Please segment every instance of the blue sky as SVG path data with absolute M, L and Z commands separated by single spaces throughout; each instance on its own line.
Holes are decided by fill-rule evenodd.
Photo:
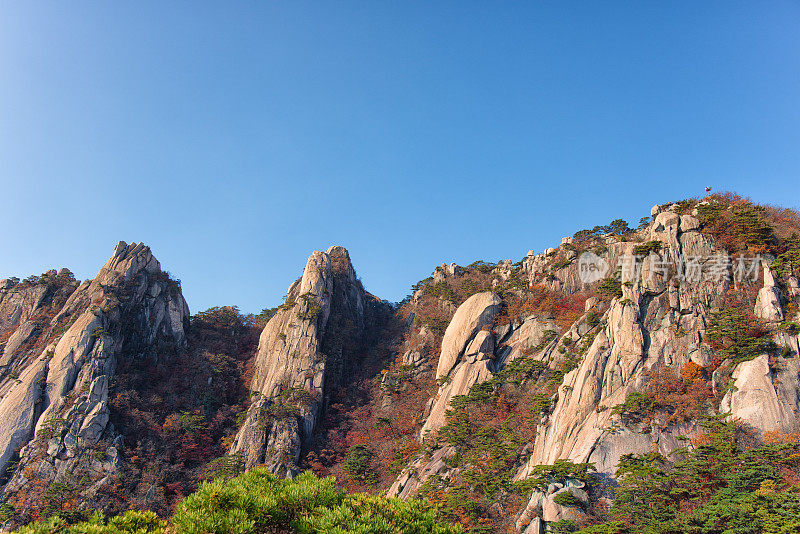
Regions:
M 653 204 L 702 194 L 704 186 L 737 191 L 758 201 L 796 207 L 800 204 L 800 5 L 796 2 L 177 2 L 0 2 L 0 277 L 37 274 L 50 267 L 69 266 L 79 278 L 92 278 L 119 240 L 149 243 L 165 269 L 181 280 L 191 311 L 233 303 L 250 312 L 278 303 L 312 251 L 336 244 L 346 246 L 367 289 L 387 300 L 399 300 L 439 263 L 521 258 L 529 249 L 542 250 L 577 230 L 622 217 L 634 224 Z

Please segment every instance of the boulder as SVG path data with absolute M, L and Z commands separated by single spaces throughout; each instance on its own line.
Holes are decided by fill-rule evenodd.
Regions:
M 494 338 L 491 332 L 487 330 L 480 330 L 466 348 L 464 354 L 465 357 L 480 355 L 488 356 L 494 354 L 495 343 Z
M 452 456 L 456 451 L 451 447 L 448 446 L 437 449 L 427 461 L 424 456 L 417 457 L 410 465 L 406 467 L 387 491 L 387 496 L 391 498 L 399 497 L 405 499 L 414 496 L 419 488 L 433 475 L 437 475 L 447 478 L 450 470 L 446 463 L 446 459 Z
M 794 276 L 790 276 L 788 279 L 788 287 L 789 293 L 792 298 L 800 297 L 800 283 L 798 283 L 798 279 Z
M 720 412 L 730 412 L 731 416 L 749 424 L 754 428 L 762 432 L 776 430 L 795 433 L 800 427 L 800 407 L 798 373 L 800 366 L 796 359 L 785 360 L 781 370 L 773 371 L 770 367 L 768 354 L 763 354 L 755 359 L 737 364 L 732 376 L 736 389 L 727 392 L 720 406 Z
M 437 379 L 449 374 L 464 351 L 468 343 L 484 326 L 491 325 L 501 306 L 501 299 L 494 292 L 483 292 L 471 296 L 458 307 L 445 332 L 442 343 L 442 348 L 436 375 Z
M 682 232 L 693 231 L 699 230 L 700 226 L 700 222 L 697 218 L 690 215 L 680 215 L 680 228 Z
M 0 352 L 0 367 L 7 367 L 14 361 L 17 350 L 32 337 L 36 329 L 36 325 L 34 321 L 29 320 L 21 324 L 8 339 L 2 352 Z

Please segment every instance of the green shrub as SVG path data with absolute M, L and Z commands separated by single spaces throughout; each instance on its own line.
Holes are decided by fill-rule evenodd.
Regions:
M 624 219 L 617 219 L 612 221 L 608 225 L 596 226 L 591 229 L 586 229 L 580 230 L 573 235 L 573 242 L 580 243 L 595 239 L 603 235 L 622 236 L 626 235 L 632 232 L 632 230 Z
M 298 297 L 305 306 L 301 305 L 297 312 L 297 316 L 299 319 L 314 320 L 321 313 L 322 309 L 320 302 L 313 293 L 306 293 Z
M 568 266 L 572 263 L 572 260 L 567 259 L 563 259 L 555 262 L 551 266 L 553 270 L 559 270 L 564 268 Z
M 172 522 L 177 534 L 251 534 L 271 532 L 329 533 L 385 533 L 404 532 L 424 534 L 454 534 L 460 532 L 460 528 L 436 523 L 436 509 L 425 502 L 415 500 L 404 502 L 396 499 L 360 494 L 349 495 L 338 489 L 332 477 L 320 479 L 310 472 L 303 473 L 294 480 L 278 480 L 265 469 L 257 468 L 227 482 L 221 480 L 204 484 L 194 493 L 179 504 Z
M 640 256 L 644 256 L 648 255 L 652 252 L 658 253 L 661 250 L 662 244 L 659 240 L 653 240 L 640 245 L 634 246 L 633 251 L 634 255 Z
M 366 445 L 354 445 L 349 448 L 344 464 L 345 471 L 352 476 L 357 478 L 366 479 L 370 473 L 370 465 L 373 455 L 372 451 L 369 450 Z
M 448 525 L 437 522 L 436 509 L 422 501 L 412 499 L 407 501 L 363 494 L 349 495 L 340 505 L 316 509 L 315 513 L 304 517 L 297 531 L 305 534 L 320 533 L 341 533 L 388 534 L 403 533 L 414 534 L 455 534 L 461 532 L 461 528 L 454 525 Z
M 494 268 L 496 264 L 493 264 L 482 260 L 478 260 L 468 265 L 466 269 L 471 270 L 475 270 L 481 273 L 487 274 L 491 272 Z
M 209 462 L 205 467 L 205 478 L 212 480 L 219 478 L 225 479 L 229 479 L 239 475 L 244 471 L 245 460 L 240 452 L 232 455 L 225 455 Z
M 154 534 L 164 532 L 164 524 L 153 511 L 140 511 L 130 510 L 119 516 L 115 517 L 108 522 L 109 532 L 127 532 L 139 534 L 152 533 Z
M 794 273 L 800 272 L 800 236 L 796 233 L 794 233 L 782 243 L 782 251 L 776 257 L 770 268 L 779 276 L 788 276 Z
M 96 339 L 100 339 L 105 336 L 109 335 L 108 331 L 107 331 L 102 327 L 98 327 L 93 330 L 91 337 Z
M 621 298 L 623 294 L 621 281 L 618 276 L 612 276 L 602 280 L 598 286 L 598 292 L 610 298 Z
M 44 439 L 49 439 L 61 434 L 68 426 L 68 421 L 62 418 L 53 418 L 45 421 L 37 433 L 37 437 Z
M 682 450 L 683 458 L 673 464 L 657 452 L 622 455 L 616 474 L 618 486 L 615 499 L 609 514 L 615 521 L 581 530 L 586 534 L 646 533 L 651 534 L 700 533 L 713 534 L 770 534 L 800 532 L 800 498 L 793 479 L 800 465 L 800 444 L 796 439 L 755 447 L 739 448 L 736 423 L 723 421 L 724 416 L 715 416 L 702 421 L 704 431 L 693 448 Z
M 570 533 L 577 532 L 579 528 L 576 522 L 571 520 L 564 519 L 554 522 L 548 524 L 548 532 L 559 533 Z
M 98 512 L 93 513 L 89 520 L 69 525 L 67 521 L 61 517 L 52 517 L 44 521 L 25 526 L 18 530 L 16 534 L 149 534 L 165 534 L 165 524 L 153 511 L 137 511 L 131 510 L 106 522 L 105 518 L 102 513 Z
M 552 482 L 558 482 L 562 483 L 568 478 L 573 478 L 588 484 L 594 483 L 594 477 L 588 473 L 595 468 L 593 463 L 575 463 L 569 460 L 557 460 L 553 465 L 538 465 L 534 467 L 529 480 L 532 485 L 541 489 L 547 488 L 548 484 Z
M 163 534 L 168 531 L 172 534 L 186 534 L 337 533 L 390 534 L 397 532 L 421 534 L 457 534 L 462 532 L 461 527 L 443 524 L 437 521 L 437 509 L 425 501 L 417 500 L 404 501 L 363 494 L 348 494 L 338 489 L 333 477 L 320 479 L 310 472 L 303 473 L 294 480 L 280 480 L 263 468 L 257 468 L 230 480 L 220 479 L 202 484 L 199 489 L 179 504 L 169 525 L 160 520 L 152 511 L 129 511 L 106 522 L 102 513 L 96 512 L 88 520 L 71 525 L 64 518 L 55 517 L 20 528 L 16 534 Z
M 219 480 L 201 485 L 199 489 L 179 504 L 172 520 L 177 532 L 188 534 L 246 534 L 295 527 L 301 518 L 319 506 L 334 506 L 343 502 L 344 494 L 336 486 L 333 478 L 319 479 L 311 473 L 303 473 L 293 481 L 279 480 L 265 469 L 254 469 L 228 481 Z
M 453 289 L 448 285 L 446 281 L 439 281 L 441 282 L 432 283 L 424 287 L 424 294 L 444 299 L 453 303 L 456 304 L 458 300 L 458 297 Z
M 748 247 L 756 251 L 768 251 L 774 247 L 777 241 L 773 228 L 764 217 L 764 208 L 746 201 L 730 204 L 726 202 L 714 202 L 698 206 L 699 218 L 703 230 L 715 236 L 720 244 L 729 251 L 733 252 Z
M 612 521 L 612 522 L 596 525 L 589 526 L 579 531 L 579 534 L 621 534 L 629 532 L 622 521 Z
M 583 503 L 578 499 L 574 495 L 568 491 L 564 491 L 555 495 L 553 500 L 555 503 L 565 507 L 582 507 Z
M 752 359 L 764 353 L 773 353 L 777 351 L 777 346 L 769 337 L 769 331 L 747 311 L 739 307 L 732 307 L 712 313 L 707 332 L 707 337 L 715 351 L 723 358 L 732 358 L 735 364 Z
M 615 415 L 619 414 L 623 417 L 623 421 L 627 423 L 638 422 L 644 419 L 654 411 L 657 405 L 654 399 L 648 395 L 644 393 L 634 391 L 628 394 L 624 403 L 614 406 L 611 413 Z

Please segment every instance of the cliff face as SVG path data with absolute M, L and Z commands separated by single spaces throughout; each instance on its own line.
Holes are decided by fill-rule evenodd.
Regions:
M 622 276 L 622 296 L 613 300 L 601 320 L 601 325 L 578 367 L 566 375 L 558 393 L 558 402 L 538 435 L 529 465 L 547 464 L 564 457 L 577 462 L 594 462 L 598 471 L 612 474 L 622 454 L 647 451 L 655 445 L 666 453 L 679 446 L 670 430 L 646 435 L 623 429 L 611 431 L 613 415 L 611 408 L 624 403 L 629 393 L 643 390 L 647 378 L 644 372 L 671 366 L 681 369 L 690 361 L 702 367 L 710 363 L 711 348 L 704 341 L 710 311 L 720 306 L 731 282 L 721 275 L 718 280 L 690 281 L 679 258 L 698 257 L 709 261 L 721 252 L 697 231 L 697 220 L 690 215 L 681 217 L 669 210 L 657 214 L 647 231 L 648 239 L 662 244 L 658 255 L 653 254 L 643 259 L 640 276 Z M 616 263 L 614 255 L 634 257 L 635 243 L 614 243 L 609 250 L 609 262 Z M 567 268 L 570 272 L 558 275 L 568 281 L 577 278 L 577 265 Z M 656 272 L 656 265 L 668 265 L 668 269 Z
M 342 386 L 360 365 L 353 349 L 364 342 L 365 324 L 382 304 L 366 293 L 357 279 L 347 251 L 335 245 L 324 252 L 315 251 L 309 258 L 301 278 L 288 288 L 286 300 L 262 331 L 255 359 L 255 374 L 250 388 L 253 401 L 230 452 L 243 455 L 246 467 L 264 463 L 279 476 L 293 476 L 299 472 L 299 460 L 302 447 L 310 441 L 318 423 L 330 388 Z
M 704 369 L 711 364 L 714 350 L 710 342 L 708 328 L 716 313 L 725 308 L 727 294 L 757 289 L 756 281 L 737 272 L 737 262 L 720 262 L 728 253 L 698 231 L 698 220 L 691 215 L 678 215 L 671 206 L 655 214 L 654 221 L 645 231 L 648 241 L 661 243 L 660 252 L 643 258 L 640 276 L 622 277 L 621 296 L 613 300 L 601 321 L 601 326 L 579 366 L 565 376 L 558 393 L 558 402 L 538 435 L 529 466 L 566 458 L 579 462 L 593 462 L 600 472 L 612 474 L 622 454 L 646 451 L 654 447 L 666 454 L 680 445 L 675 436 L 691 434 L 691 424 L 658 426 L 649 435 L 621 428 L 608 431 L 620 417 L 609 408 L 623 404 L 632 391 L 645 391 L 652 372 L 669 367 L 684 369 L 690 362 Z M 769 370 L 767 353 L 746 362 L 726 361 L 735 382 L 735 391 L 728 391 L 721 404 L 713 406 L 721 413 L 729 412 L 761 432 L 780 429 L 789 433 L 798 429 L 798 369 L 792 358 L 783 358 L 779 370 Z M 764 281 L 753 312 L 757 317 L 775 320 L 783 315 L 782 307 L 774 292 L 774 279 L 767 264 L 756 260 L 756 265 L 745 265 Z M 785 356 L 796 354 L 797 337 L 775 331 L 775 339 L 786 349 Z M 702 275 L 697 279 L 687 271 L 686 258 L 701 258 Z M 610 256 L 621 248 L 630 256 L 634 255 L 634 243 L 619 243 L 610 248 Z M 769 314 L 761 314 L 764 292 L 769 292 Z M 570 281 L 576 277 L 574 272 L 556 275 Z
M 1 303 L 9 325 L 17 324 L 4 349 L 6 368 L 15 369 L 3 381 L 0 405 L 0 462 L 5 469 L 11 460 L 18 461 L 3 491 L 5 496 L 26 487 L 31 470 L 43 482 L 88 477 L 96 486 L 114 472 L 122 440 L 109 423 L 109 387 L 120 359 L 158 358 L 161 353 L 176 350 L 184 345 L 189 312 L 179 287 L 165 275 L 147 246 L 120 242 L 111 257 L 95 278 L 75 288 L 68 284 L 55 291 L 54 297 L 70 292 L 69 296 L 49 322 L 37 323 L 47 344 L 40 350 L 22 351 L 18 339 L 30 337 L 30 317 L 41 309 L 52 290 L 46 287 L 7 289 Z M 94 448 L 102 441 L 106 445 L 101 456 Z
M 467 393 L 474 384 L 488 383 L 519 356 L 510 346 L 525 348 L 525 358 L 545 363 L 555 381 L 528 380 L 525 388 L 552 395 L 530 442 L 519 449 L 512 479 L 520 482 L 535 475 L 536 467 L 566 459 L 576 463 L 591 462 L 600 476 L 612 477 L 623 454 L 658 451 L 667 456 L 686 444 L 679 438 L 697 435 L 701 416 L 727 412 L 757 435 L 770 431 L 797 432 L 800 428 L 797 332 L 779 326 L 785 316 L 785 305 L 795 299 L 793 275 L 777 283 L 766 259 L 748 259 L 746 264 L 738 263 L 706 233 L 701 233 L 697 207 L 687 213 L 684 205 L 655 206 L 651 223 L 636 232 L 596 238 L 591 256 L 611 267 L 601 280 L 586 279 L 581 251 L 567 238 L 561 246 L 539 255 L 531 253 L 520 264 L 500 263 L 492 270 L 494 291 L 507 296 L 501 301 L 493 292 L 472 296 L 459 306 L 442 339 L 437 374 L 441 384 L 422 429 L 431 440 L 434 453 L 414 459 L 389 489 L 389 494 L 409 498 L 436 479 L 435 488 L 455 488 L 457 479 L 475 466 L 463 465 L 464 439 L 454 435 L 452 424 L 444 436 L 434 436 L 447 422 L 444 413 L 456 395 Z M 489 318 L 495 307 L 509 307 L 520 292 L 502 290 L 515 277 L 561 295 L 587 295 L 583 314 L 564 330 L 546 317 L 529 312 L 501 327 Z M 589 499 L 577 481 L 544 492 L 535 491 L 514 525 L 518 531 L 537 532 L 548 523 L 565 519 L 580 520 L 582 516 L 552 501 L 557 493 L 571 488 L 581 502 Z M 730 308 L 742 311 L 762 341 L 754 353 L 734 348 L 719 325 Z M 600 283 L 613 277 L 615 264 L 623 267 L 617 274 L 617 295 L 600 300 L 595 297 Z M 647 414 L 631 400 L 644 399 L 653 403 Z M 671 394 L 671 406 L 658 396 Z M 639 259 L 627 269 L 626 257 Z M 693 381 L 687 373 L 709 379 Z M 560 334 L 542 340 L 545 332 Z M 679 382 L 684 389 L 667 390 Z M 497 392 L 505 386 L 492 384 Z

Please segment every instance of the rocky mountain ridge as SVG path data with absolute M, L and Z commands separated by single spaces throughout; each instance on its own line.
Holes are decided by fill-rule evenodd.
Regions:
M 748 279 L 737 275 L 737 265 L 727 262 L 721 271 L 713 262 L 728 255 L 713 237 L 701 232 L 698 217 L 703 204 L 692 206 L 670 205 L 653 207 L 651 221 L 636 232 L 600 236 L 591 243 L 607 265 L 621 265 L 623 258 L 638 258 L 638 269 L 619 272 L 618 294 L 603 302 L 594 297 L 587 298 L 584 311 L 565 332 L 542 344 L 542 332 L 556 332 L 553 326 L 522 330 L 526 324 L 540 325 L 544 319 L 532 314 L 518 326 L 521 347 L 528 347 L 527 357 L 544 364 L 552 371 L 564 371 L 557 388 L 537 386 L 552 396 L 543 412 L 532 441 L 519 451 L 527 461 L 513 468 L 512 480 L 525 481 L 541 466 L 567 460 L 579 464 L 592 464 L 598 476 L 612 477 L 623 455 L 658 451 L 667 456 L 701 431 L 699 420 L 704 414 L 727 413 L 759 434 L 776 431 L 791 433 L 798 431 L 800 384 L 797 363 L 797 329 L 777 327 L 785 317 L 782 302 L 796 310 L 796 277 L 788 276 L 779 290 L 768 259 L 756 258 L 755 275 Z M 592 289 L 592 285 L 581 279 L 579 253 L 572 239 L 565 239 L 561 247 L 536 254 L 530 253 L 516 269 L 509 260 L 492 269 L 494 288 L 515 275 L 526 278 L 530 287 L 538 283 L 552 291 L 573 294 Z M 755 304 L 745 310 L 759 321 L 760 335 L 772 333 L 775 341 L 754 352 L 716 362 L 708 330 L 726 307 L 729 293 L 754 293 Z M 445 492 L 466 467 L 459 464 L 459 441 L 446 436 L 435 443 L 432 450 L 411 463 L 389 489 L 389 494 L 405 497 L 429 490 L 430 481 Z M 472 341 L 452 335 L 457 324 L 483 324 L 479 318 L 495 305 L 494 293 L 478 293 L 459 306 L 444 336 L 437 379 L 449 370 L 454 353 L 481 353 L 473 346 L 501 347 L 508 335 L 508 327 L 487 329 Z M 679 414 L 671 405 L 644 424 L 636 400 L 650 401 L 653 378 L 672 369 L 708 374 L 715 391 L 675 391 L 696 404 Z M 442 415 L 452 396 L 450 388 L 462 395 L 513 362 L 512 357 L 473 357 L 451 381 L 440 387 L 424 429 L 440 429 L 445 423 Z M 518 531 L 539 532 L 554 522 L 586 520 L 579 508 L 561 506 L 552 501 L 558 491 L 534 492 L 514 525 Z M 686 258 L 694 259 L 699 272 L 714 276 L 688 277 Z M 578 500 L 588 505 L 588 497 L 577 482 L 570 482 Z M 784 359 L 775 361 L 778 346 Z
M 228 453 L 208 464 L 205 476 L 263 465 L 279 477 L 293 477 L 305 469 L 336 476 L 349 489 L 385 490 L 399 498 L 425 497 L 439 504 L 447 517 L 468 527 L 532 533 L 592 522 L 597 504 L 614 497 L 615 473 L 625 455 L 658 452 L 672 460 L 688 440 L 702 439 L 704 419 L 725 413 L 758 441 L 766 435 L 800 433 L 800 391 L 797 240 L 789 231 L 800 230 L 796 214 L 757 208 L 733 195 L 655 206 L 636 230 L 621 221 L 578 232 L 558 247 L 495 264 L 442 265 L 403 302 L 392 306 L 364 291 L 345 249 L 337 246 L 311 254 L 301 277 L 288 288 L 286 302 L 260 319 L 227 314 L 249 328 L 261 328 L 258 345 L 241 365 L 251 370 L 236 378 L 249 393 L 236 426 L 227 422 L 226 403 L 205 399 L 199 410 L 151 425 L 152 432 L 188 431 L 194 448 L 202 441 L 197 429 L 217 420 L 226 436 L 219 446 Z M 27 496 L 37 486 L 43 492 L 80 472 L 83 481 L 73 505 L 90 509 L 107 486 L 135 468 L 144 482 L 142 507 L 150 507 L 173 486 L 134 456 L 113 388 L 120 361 L 163 363 L 171 358 L 209 358 L 213 368 L 222 364 L 191 318 L 178 284 L 165 275 L 147 246 L 121 243 L 95 279 L 78 284 L 66 271 L 45 273 L 41 280 L 0 280 L 0 459 L 9 472 L 2 494 L 12 521 L 37 508 Z M 213 385 L 213 370 L 196 375 Z M 202 395 L 203 383 L 196 382 L 189 395 Z M 221 313 L 201 313 L 207 322 Z M 544 476 L 549 483 L 528 488 Z M 202 465 L 209 451 L 191 465 Z

